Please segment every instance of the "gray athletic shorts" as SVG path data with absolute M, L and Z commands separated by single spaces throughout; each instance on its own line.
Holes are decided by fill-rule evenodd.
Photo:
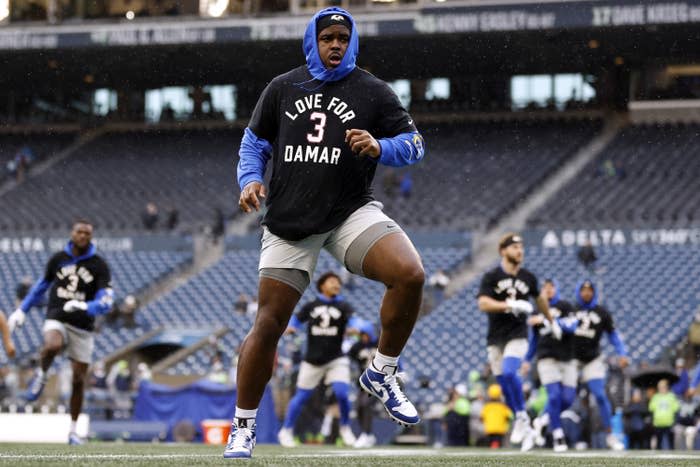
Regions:
M 340 357 L 322 365 L 313 365 L 303 360 L 298 371 L 297 386 L 300 389 L 313 389 L 323 380 L 325 385 L 329 385 L 334 382 L 350 383 L 350 362 L 348 357 Z
M 52 319 L 48 319 L 44 321 L 43 329 L 43 333 L 53 330 L 60 332 L 63 338 L 64 350 L 66 350 L 70 359 L 80 362 L 90 364 L 92 359 L 92 355 L 94 347 L 94 336 L 92 332 L 74 327 L 74 326 Z
M 585 382 L 596 379 L 603 379 L 606 377 L 607 367 L 604 356 L 602 354 L 587 363 L 577 361 L 577 365 L 581 372 L 582 376 L 582 380 Z
M 578 370 L 576 361 L 572 360 L 568 361 L 561 361 L 551 358 L 538 359 L 537 366 L 540 382 L 544 385 L 560 382 L 565 386 L 572 387 L 576 387 L 578 380 Z
M 402 231 L 398 224 L 386 215 L 382 210 L 383 204 L 377 201 L 372 201 L 353 212 L 344 222 L 334 229 L 326 233 L 311 235 L 301 240 L 293 241 L 282 239 L 265 228 L 263 234 L 259 270 L 268 269 L 294 269 L 304 271 L 308 274 L 308 278 L 312 278 L 321 249 L 325 249 L 351 272 L 363 276 L 362 265 L 366 254 L 374 243 L 386 235 Z M 367 231 L 376 225 L 377 231 L 368 236 L 368 243 L 359 248 L 360 253 L 351 257 L 347 255 L 349 247 L 361 234 Z
M 504 346 L 494 345 L 487 346 L 487 356 L 492 372 L 496 376 L 500 376 L 503 372 L 503 359 L 506 357 L 515 357 L 522 360 L 526 355 L 528 348 L 528 340 L 525 338 L 518 338 L 508 341 Z

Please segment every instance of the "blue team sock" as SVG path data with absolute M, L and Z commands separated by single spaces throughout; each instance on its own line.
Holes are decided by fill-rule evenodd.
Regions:
M 546 412 L 548 413 L 550 421 L 550 431 L 561 427 L 561 425 L 562 387 L 560 382 L 546 384 L 546 388 L 548 399 L 546 407 Z
M 286 416 L 283 425 L 284 428 L 293 428 L 296 420 L 301 412 L 304 405 L 314 392 L 310 389 L 298 389 L 289 403 Z
M 572 405 L 576 398 L 577 392 L 577 388 L 568 386 L 562 385 L 561 400 L 561 411 L 568 409 Z
M 350 408 L 351 408 L 349 398 L 349 384 L 344 382 L 332 382 L 332 387 L 338 403 L 340 415 L 340 425 L 345 425 L 349 424 Z
M 522 386 L 522 382 L 518 374 L 521 364 L 521 359 L 516 357 L 505 357 L 503 361 L 503 375 L 508 386 L 509 386 L 513 404 L 511 408 L 515 413 L 525 410 L 525 401 Z
M 612 417 L 611 405 L 605 392 L 605 383 L 603 379 L 594 379 L 587 382 L 588 387 L 595 397 L 599 410 L 603 427 L 606 432 L 611 426 L 611 415 Z
M 502 393 L 505 400 L 506 405 L 513 411 L 513 399 L 511 393 L 510 386 L 509 382 L 504 375 L 497 375 L 496 379 L 498 383 L 501 387 Z

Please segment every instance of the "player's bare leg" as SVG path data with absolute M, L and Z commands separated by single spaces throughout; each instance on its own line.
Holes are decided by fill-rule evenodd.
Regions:
M 257 408 L 264 392 L 265 387 L 271 377 L 277 344 L 287 326 L 292 313 L 301 296 L 297 290 L 282 282 L 266 277 L 261 277 L 259 285 L 259 305 L 254 325 L 244 340 L 240 352 L 237 370 L 238 391 L 237 396 L 237 408 L 251 410 Z
M 47 372 L 55 358 L 62 350 L 63 346 L 63 335 L 58 331 L 54 330 L 50 330 L 44 333 L 44 344 L 42 348 L 40 356 L 41 358 L 40 363 L 42 371 Z
M 82 444 L 82 440 L 77 436 L 77 420 L 81 412 L 84 397 L 85 383 L 87 375 L 88 364 L 82 362 L 72 361 L 72 389 L 70 401 L 71 427 L 69 437 L 69 444 Z
M 387 288 L 381 307 L 380 314 L 382 328 L 377 352 L 371 364 L 360 377 L 360 384 L 365 391 L 381 400 L 389 416 L 395 421 L 405 426 L 417 424 L 421 420 L 414 406 L 403 393 L 396 379 L 398 368 L 398 358 L 412 332 L 420 308 L 425 275 L 419 255 L 408 238 L 404 233 L 395 233 L 384 236 L 371 247 L 364 259 L 363 270 L 366 277 L 382 282 Z
M 379 352 L 387 356 L 397 357 L 403 349 L 414 327 L 420 308 L 425 274 L 419 255 L 410 241 L 404 233 L 395 233 L 386 236 L 377 241 L 368 252 L 364 260 L 363 271 L 366 277 L 384 283 L 387 288 L 382 303 L 380 312 L 381 324 L 381 331 L 378 347 Z
M 36 401 L 41 395 L 45 386 L 47 378 L 47 372 L 57 355 L 62 351 L 63 345 L 63 335 L 58 331 L 54 330 L 50 330 L 44 333 L 44 344 L 42 347 L 40 355 L 40 366 L 30 384 L 24 396 L 27 401 Z

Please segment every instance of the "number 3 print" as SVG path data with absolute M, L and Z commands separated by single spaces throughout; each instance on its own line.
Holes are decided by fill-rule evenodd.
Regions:
M 326 114 L 319 112 L 313 112 L 310 116 L 310 120 L 317 123 L 314 127 L 314 133 L 307 133 L 307 140 L 311 143 L 320 143 L 323 139 L 325 129 L 326 119 Z

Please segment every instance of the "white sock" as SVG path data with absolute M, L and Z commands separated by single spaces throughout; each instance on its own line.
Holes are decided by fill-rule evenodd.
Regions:
M 384 355 L 377 351 L 374 356 L 372 363 L 373 367 L 378 370 L 386 374 L 392 374 L 396 371 L 398 364 L 399 356 L 393 357 Z
M 73 433 L 77 433 L 77 421 L 73 420 L 71 420 L 70 427 L 70 432 Z
M 238 407 L 236 407 L 235 412 L 235 418 L 238 419 L 255 419 L 257 414 L 258 409 L 242 409 Z
M 553 430 L 552 434 L 553 438 L 557 439 L 561 439 L 564 438 L 564 433 L 563 428 L 560 427 Z

